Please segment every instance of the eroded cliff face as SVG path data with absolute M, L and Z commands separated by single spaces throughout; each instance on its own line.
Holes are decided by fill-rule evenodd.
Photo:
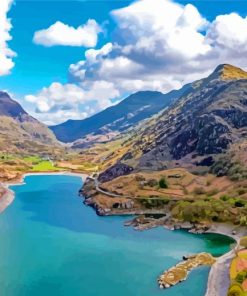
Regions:
M 118 162 L 116 164 L 109 168 L 99 175 L 99 181 L 103 183 L 106 182 L 110 181 L 120 176 L 122 176 L 130 174 L 134 169 L 131 167 L 123 163 Z

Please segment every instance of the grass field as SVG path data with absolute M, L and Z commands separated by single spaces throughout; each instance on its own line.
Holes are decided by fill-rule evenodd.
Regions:
M 23 160 L 31 164 L 36 165 L 40 163 L 41 161 L 42 163 L 42 159 L 38 156 L 27 156 L 29 157 L 24 157 Z
M 37 164 L 33 166 L 32 170 L 37 172 L 48 171 L 59 171 L 63 169 L 53 166 L 53 164 L 49 161 L 42 161 Z

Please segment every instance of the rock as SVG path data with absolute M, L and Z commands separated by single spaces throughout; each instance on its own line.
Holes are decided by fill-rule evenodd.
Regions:
M 118 177 L 130 174 L 132 171 L 133 173 L 133 168 L 125 164 L 121 163 L 117 163 L 100 174 L 98 180 L 102 183 L 110 181 Z

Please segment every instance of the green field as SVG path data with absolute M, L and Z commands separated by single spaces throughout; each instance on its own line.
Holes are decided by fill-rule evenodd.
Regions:
M 42 161 L 37 164 L 33 166 L 32 170 L 37 172 L 38 170 L 38 172 L 47 171 L 59 171 L 63 169 L 53 166 L 52 163 L 49 161 Z
M 40 163 L 41 161 L 42 163 L 42 159 L 38 156 L 27 156 L 29 157 L 24 157 L 23 160 L 31 164 L 36 165 Z

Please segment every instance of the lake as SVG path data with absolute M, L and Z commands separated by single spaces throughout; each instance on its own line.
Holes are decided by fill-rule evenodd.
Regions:
M 205 251 L 217 255 L 228 252 L 232 239 L 224 236 L 211 234 L 205 235 L 195 235 L 182 231 L 171 232 L 162 228 L 158 228 L 142 232 L 136 231 L 132 228 L 123 226 L 124 221 L 131 217 L 100 217 L 95 214 L 94 210 L 84 205 L 82 198 L 78 196 L 78 192 L 82 185 L 82 181 L 80 177 L 65 175 L 38 175 L 25 177 L 25 184 L 11 187 L 15 194 L 15 200 L 0 216 L 0 295 L 7 296 L 99 296 L 111 295 L 126 296 L 177 296 L 188 295 L 203 296 L 206 290 L 209 268 L 199 268 L 191 273 L 187 281 L 167 290 L 160 290 L 156 281 L 161 272 L 178 263 L 185 254 Z

